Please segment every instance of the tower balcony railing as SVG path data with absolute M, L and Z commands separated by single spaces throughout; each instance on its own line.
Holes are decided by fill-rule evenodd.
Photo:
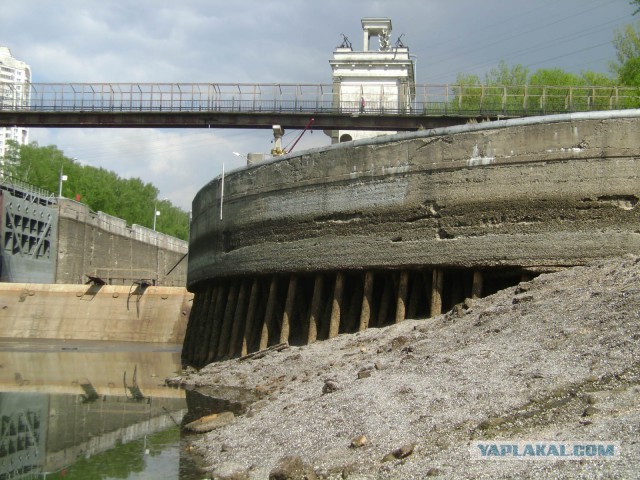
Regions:
M 390 115 L 451 116 L 522 116 L 586 111 L 640 108 L 640 89 L 631 87 L 559 86 L 529 85 L 513 86 L 463 85 L 417 85 L 408 97 L 394 98 L 382 90 L 377 94 L 368 86 L 364 96 L 365 106 L 363 110 L 360 96 L 334 93 L 332 84 L 278 84 L 158 83 L 28 83 L 24 84 L 4 84 L 6 99 L 8 87 L 21 95 L 8 95 L 15 98 L 14 102 L 0 102 L 0 111 L 67 112 L 194 112 L 281 113 L 291 112 L 304 113 L 328 113 Z

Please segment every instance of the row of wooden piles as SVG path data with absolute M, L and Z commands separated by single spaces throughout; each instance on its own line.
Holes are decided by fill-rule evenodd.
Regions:
M 431 269 L 424 270 L 344 272 L 263 276 L 251 278 L 223 278 L 210 281 L 196 291 L 183 346 L 182 357 L 184 364 L 199 367 L 211 362 L 245 355 L 282 342 L 299 345 L 335 337 L 341 333 L 350 333 L 400 322 L 408 318 L 425 318 L 434 316 L 469 297 L 481 297 L 483 288 L 483 273 L 478 271 Z

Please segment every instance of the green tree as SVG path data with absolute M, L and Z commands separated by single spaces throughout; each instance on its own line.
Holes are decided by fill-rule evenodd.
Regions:
M 162 214 L 158 219 L 157 230 L 182 239 L 188 239 L 188 213 L 166 201 L 157 200 L 159 192 L 156 187 L 137 178 L 121 179 L 116 173 L 105 169 L 81 164 L 67 157 L 55 146 L 40 147 L 36 142 L 26 145 L 11 144 L 5 156 L 5 162 L 11 165 L 11 175 L 20 180 L 52 192 L 58 193 L 61 172 L 67 176 L 67 180 L 62 183 L 62 195 L 69 198 L 78 199 L 94 210 L 124 219 L 129 225 L 136 224 L 150 228 L 153 224 L 154 214 L 154 205 L 160 205 Z
M 635 86 L 640 86 L 637 80 L 637 59 L 640 58 L 640 20 L 634 25 L 630 23 L 615 31 L 613 42 L 616 50 L 616 61 L 611 62 L 610 67 L 611 71 L 616 74 L 619 82 L 624 85 Z

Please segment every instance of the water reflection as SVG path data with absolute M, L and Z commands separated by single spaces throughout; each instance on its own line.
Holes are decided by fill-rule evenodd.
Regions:
M 180 425 L 187 412 L 185 391 L 164 386 L 164 379 L 180 370 L 180 346 L 125 343 L 28 341 L 0 341 L 0 479 L 29 478 L 160 478 L 152 473 L 160 468 L 162 478 L 190 478 L 189 474 L 181 471 Z

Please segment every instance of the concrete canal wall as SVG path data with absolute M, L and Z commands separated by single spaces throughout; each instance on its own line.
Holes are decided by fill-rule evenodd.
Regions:
M 0 337 L 31 339 L 52 339 L 126 341 L 160 343 L 182 343 L 192 303 L 193 295 L 183 287 L 176 287 L 97 285 L 39 284 L 1 283 L 0 288 Z
M 128 226 L 125 220 L 99 212 L 93 212 L 84 204 L 66 199 L 59 199 L 58 224 L 56 283 L 85 283 L 88 275 L 100 277 L 110 284 L 130 285 L 134 281 L 142 279 L 149 280 L 158 285 L 182 287 L 186 285 L 187 262 L 185 257 L 188 247 L 187 242 L 153 230 L 137 225 Z
M 127 225 L 125 220 L 99 212 L 93 212 L 84 204 L 64 198 L 56 198 L 34 187 L 2 178 L 0 182 L 0 236 L 2 243 L 0 250 L 0 281 L 5 282 L 70 284 L 87 282 L 90 276 L 100 278 L 109 284 L 131 285 L 135 281 L 144 280 L 155 285 L 184 287 L 186 283 L 187 264 L 186 257 L 188 246 L 187 242 L 139 225 Z
M 540 273 L 627 253 L 640 254 L 640 136 L 640 110 L 552 116 L 485 123 L 362 140 L 290 155 L 235 171 L 204 186 L 194 199 L 187 287 L 196 294 L 183 350 L 184 361 L 196 365 L 257 350 L 280 342 L 305 343 L 364 328 L 435 315 L 471 297 L 485 295 Z

